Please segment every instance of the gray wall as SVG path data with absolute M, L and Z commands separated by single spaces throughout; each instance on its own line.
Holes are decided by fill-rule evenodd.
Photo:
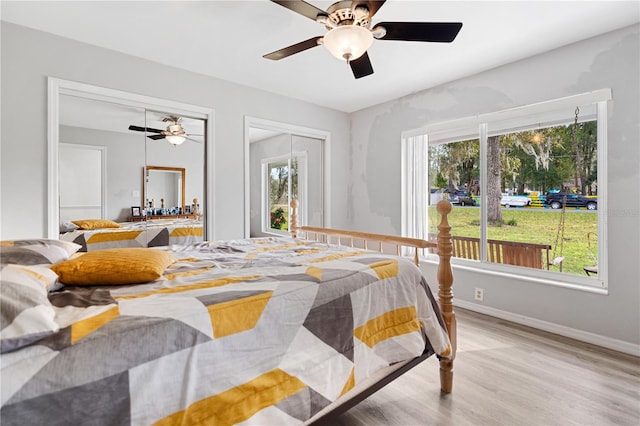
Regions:
M 215 110 L 213 182 L 214 200 L 209 206 L 215 210 L 214 237 L 219 239 L 238 238 L 244 236 L 244 115 L 329 131 L 332 139 L 331 163 L 336 167 L 332 174 L 331 208 L 334 226 L 345 227 L 346 191 L 337 182 L 348 181 L 349 116 L 344 113 L 282 96 L 171 67 L 8 23 L 2 22 L 1 33 L 1 166 L 0 238 L 45 237 L 47 224 L 47 80 L 49 76 L 211 108 Z
M 348 190 L 352 215 L 351 228 L 370 231 L 397 234 L 401 231 L 400 192 L 401 132 L 434 123 L 531 104 L 605 88 L 611 88 L 613 100 L 610 104 L 608 115 L 608 188 L 609 204 L 606 209 L 609 253 L 609 295 L 601 295 L 458 269 L 454 271 L 455 298 L 472 303 L 474 286 L 485 288 L 483 309 L 489 308 L 552 323 L 557 325 L 635 344 L 640 343 L 640 208 L 639 185 L 640 181 L 639 86 L 639 25 L 631 27 L 578 43 L 367 109 L 352 114 L 351 183 Z

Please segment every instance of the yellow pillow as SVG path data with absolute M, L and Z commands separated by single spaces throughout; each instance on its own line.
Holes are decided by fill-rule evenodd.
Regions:
M 87 219 L 83 220 L 77 220 L 71 221 L 81 229 L 88 230 L 106 228 L 120 228 L 119 224 L 113 221 L 104 219 Z
M 148 248 L 116 248 L 112 249 L 97 250 L 85 253 L 73 259 L 62 262 L 50 267 L 58 276 L 61 283 L 71 285 L 114 285 L 146 283 L 160 278 L 167 267 L 176 261 L 172 254 L 166 251 Z

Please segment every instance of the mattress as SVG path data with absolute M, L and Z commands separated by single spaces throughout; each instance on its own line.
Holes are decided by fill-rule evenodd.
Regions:
M 3 382 L 0 420 L 3 425 L 47 424 L 120 424 L 124 425 L 173 424 L 302 424 L 381 370 L 429 352 L 446 358 L 452 350 L 437 305 L 419 269 L 408 259 L 363 250 L 283 238 L 264 238 L 218 242 L 205 242 L 169 248 L 177 260 L 157 281 L 138 285 L 77 287 L 67 286 L 48 295 L 60 330 L 24 347 L 0 356 Z

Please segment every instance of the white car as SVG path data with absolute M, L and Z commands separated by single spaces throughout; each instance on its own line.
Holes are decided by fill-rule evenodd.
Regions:
M 532 202 L 530 198 L 525 196 L 511 195 L 504 193 L 503 192 L 500 204 L 508 208 L 515 206 L 517 207 L 530 206 Z

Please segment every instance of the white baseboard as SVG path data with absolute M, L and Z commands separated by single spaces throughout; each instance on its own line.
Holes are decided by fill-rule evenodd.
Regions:
M 549 332 L 584 342 L 600 346 L 617 351 L 636 356 L 640 356 L 640 345 L 568 327 L 545 321 L 512 313 L 466 301 L 454 299 L 454 306 L 495 317 L 534 328 Z

